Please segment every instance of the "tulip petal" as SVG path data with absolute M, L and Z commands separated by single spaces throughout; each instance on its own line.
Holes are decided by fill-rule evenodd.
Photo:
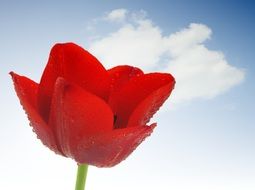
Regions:
M 117 66 L 110 69 L 108 71 L 111 81 L 111 91 L 116 91 L 120 89 L 122 87 L 131 79 L 138 76 L 143 75 L 143 71 L 138 68 L 126 65 L 120 65 L 122 66 Z
M 78 145 L 76 150 L 74 152 L 74 159 L 79 163 L 84 163 L 95 166 L 100 167 L 110 167 L 114 166 L 122 161 L 128 157 L 145 139 L 147 137 L 151 134 L 153 130 L 156 126 L 156 124 L 152 124 L 151 126 L 142 126 L 132 127 L 128 128 L 116 129 L 110 132 L 95 136 L 91 136 L 88 138 L 83 138 Z
M 13 72 L 9 73 L 11 74 L 14 84 L 17 95 L 19 98 L 21 104 L 27 115 L 34 132 L 36 133 L 38 138 L 42 141 L 43 144 L 55 152 L 62 155 L 61 151 L 58 148 L 52 131 L 39 114 L 37 107 L 37 100 L 38 84 L 31 80 L 23 76 L 18 75 Z
M 72 83 L 67 82 L 64 78 L 59 77 L 56 82 L 51 105 L 51 110 L 50 114 L 49 121 L 50 126 L 52 126 L 61 149 L 65 155 L 69 157 L 73 157 L 73 153 L 76 149 L 81 137 L 90 137 L 88 136 L 104 133 L 113 130 L 113 114 L 109 106 L 102 99 L 95 95 Z
M 76 84 L 80 86 L 90 92 L 100 97 L 105 100 L 107 100 L 109 95 L 110 81 L 109 76 L 107 72 L 100 62 L 92 55 L 88 52 L 79 46 L 72 43 L 68 43 L 64 44 L 57 44 L 52 48 L 48 62 L 46 67 L 43 73 L 39 86 L 39 106 L 40 112 L 44 117 L 47 122 L 48 117 L 51 99 L 53 93 L 55 82 L 58 77 L 63 77 L 68 81 Z
M 139 103 L 133 111 L 129 118 L 128 122 L 127 127 L 131 126 L 144 125 L 149 122 L 152 117 L 159 109 L 166 100 L 170 95 L 173 88 L 173 84 L 171 83 L 169 83 L 154 91 L 147 96 L 144 100 Z
M 139 76 L 132 79 L 124 86 L 118 91 L 112 93 L 109 99 L 109 103 L 114 113 L 117 117 L 115 123 L 115 128 L 121 128 L 125 127 L 129 125 L 135 126 L 140 124 L 145 125 L 153 115 L 163 103 L 170 94 L 174 86 L 175 82 L 174 78 L 170 74 L 158 73 L 151 73 Z

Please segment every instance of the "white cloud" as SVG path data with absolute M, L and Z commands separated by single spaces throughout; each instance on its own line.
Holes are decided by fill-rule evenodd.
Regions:
M 170 72 L 176 77 L 177 83 L 176 88 L 173 93 L 173 98 L 175 102 L 181 102 L 185 100 L 190 100 L 196 98 L 211 98 L 224 92 L 243 81 L 244 77 L 244 71 L 230 65 L 226 60 L 222 52 L 210 50 L 204 46 L 203 42 L 211 37 L 212 30 L 203 24 L 190 24 L 190 26 L 177 33 L 170 35 L 168 39 L 168 50 L 170 53 L 169 63 L 166 71 Z
M 198 98 L 212 98 L 226 91 L 232 87 L 242 82 L 245 74 L 243 70 L 230 65 L 226 60 L 222 52 L 208 49 L 204 44 L 206 40 L 210 39 L 212 32 L 210 28 L 203 24 L 192 23 L 187 27 L 176 33 L 167 35 L 163 35 L 160 28 L 154 24 L 146 16 L 146 12 L 142 11 L 135 13 L 129 13 L 124 9 L 112 10 L 108 15 L 117 15 L 120 10 L 124 11 L 123 15 L 128 18 L 121 25 L 118 30 L 98 39 L 92 41 L 89 50 L 100 59 L 103 64 L 108 68 L 122 64 L 127 64 L 139 67 L 146 71 L 152 72 L 155 71 L 162 71 L 171 73 L 175 76 L 177 83 L 171 99 L 174 102 L 181 102 Z M 116 18 L 119 16 L 110 16 Z
M 116 9 L 114 10 L 113 10 L 107 14 L 104 18 L 106 20 L 115 22 L 118 21 L 116 22 L 124 21 L 126 17 L 126 15 L 128 11 L 125 9 Z
M 93 42 L 90 48 L 91 51 L 96 55 L 109 67 L 116 65 L 123 64 L 130 64 L 138 66 L 142 68 L 152 69 L 157 64 L 164 49 L 165 48 L 161 47 L 162 37 L 158 28 L 152 26 L 151 22 L 146 20 L 141 23 L 137 26 L 130 24 L 126 24 L 117 31 L 99 40 Z
M 196 98 L 211 98 L 226 91 L 237 84 L 239 84 L 244 78 L 244 73 L 243 71 L 228 64 L 226 60 L 224 59 L 224 55 L 220 52 L 215 51 L 211 51 L 202 45 L 194 45 L 194 46 L 171 60 L 169 65 L 167 71 L 171 72 L 176 77 L 177 83 L 176 87 L 173 93 L 173 98 L 175 102 L 180 102 L 184 100 L 190 100 Z

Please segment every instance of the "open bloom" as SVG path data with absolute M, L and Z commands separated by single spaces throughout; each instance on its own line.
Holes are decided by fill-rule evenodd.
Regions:
M 34 131 L 42 143 L 58 154 L 72 158 L 79 163 L 84 163 L 101 167 L 110 167 L 116 165 L 127 157 L 145 138 L 151 134 L 156 124 L 147 125 L 150 119 L 169 96 L 174 86 L 175 82 L 174 78 L 169 74 L 163 73 L 154 73 L 144 74 L 140 69 L 125 65 L 106 70 L 96 58 L 82 48 L 72 43 L 57 44 L 52 48 L 48 62 L 42 76 L 39 84 L 23 76 L 11 72 L 16 92 L 24 109 L 27 114 Z

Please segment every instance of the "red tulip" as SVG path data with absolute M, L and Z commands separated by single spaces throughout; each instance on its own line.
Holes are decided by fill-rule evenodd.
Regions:
M 19 76 L 13 72 L 10 73 L 13 79 L 16 92 L 24 109 L 27 114 L 34 131 L 42 143 L 58 154 L 72 158 L 79 163 L 84 163 L 101 167 L 110 167 L 116 165 L 127 157 L 145 138 L 151 134 L 156 124 L 147 125 L 150 119 L 169 96 L 174 86 L 175 82 L 174 78 L 169 74 L 163 73 L 154 73 L 144 74 L 140 69 L 129 66 L 119 66 L 106 70 L 96 58 L 82 48 L 72 43 L 57 44 L 52 48 L 47 66 L 44 71 L 39 84 L 23 76 Z

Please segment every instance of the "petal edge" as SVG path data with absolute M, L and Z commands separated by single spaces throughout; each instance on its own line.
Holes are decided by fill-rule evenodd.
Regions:
M 152 124 L 151 126 L 141 126 L 126 128 L 116 129 L 109 133 L 104 134 L 97 136 L 91 137 L 88 139 L 84 139 L 80 142 L 79 149 L 75 156 L 75 160 L 79 163 L 85 163 L 99 167 L 112 167 L 118 164 L 129 156 L 145 139 L 147 137 L 151 134 L 156 126 L 156 124 Z
M 37 105 L 37 98 L 38 84 L 31 80 L 23 76 L 18 75 L 13 72 L 9 72 L 12 77 L 15 89 L 16 92 L 22 106 L 26 113 L 34 132 L 38 135 L 37 136 L 45 146 L 52 150 L 56 153 L 62 155 L 62 153 L 57 147 L 55 139 L 52 131 L 49 127 L 44 121 L 41 117 L 38 112 Z

